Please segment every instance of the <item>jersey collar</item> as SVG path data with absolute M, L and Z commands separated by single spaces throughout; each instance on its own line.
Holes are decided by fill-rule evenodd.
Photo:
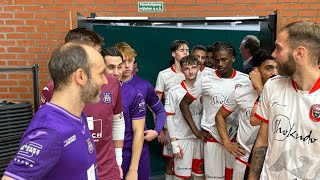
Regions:
M 313 85 L 309 92 L 309 94 L 310 94 L 318 90 L 319 88 L 320 90 L 320 78 L 317 79 L 317 80 Z M 298 92 L 298 89 L 296 84 L 294 80 L 292 78 L 291 82 L 292 80 L 292 85 L 295 91 Z
M 200 70 L 201 73 L 205 68 L 205 66 L 202 66 Z
M 174 73 L 177 73 L 176 70 L 175 70 L 173 65 L 172 64 L 171 69 Z
M 231 79 L 233 79 L 236 75 L 236 70 L 234 68 L 232 74 Z M 216 70 L 215 72 L 218 77 L 221 78 L 222 78 L 218 71 Z

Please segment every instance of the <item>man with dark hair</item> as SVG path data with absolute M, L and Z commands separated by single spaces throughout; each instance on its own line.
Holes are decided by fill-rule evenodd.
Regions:
M 213 54 L 213 49 L 212 45 L 210 45 L 206 47 L 206 53 L 207 51 L 206 56 L 206 60 L 204 64 L 205 66 L 211 68 L 215 69 L 214 65 Z
M 89 46 L 72 43 L 67 43 L 54 51 L 49 62 L 49 69 L 51 77 L 56 85 L 51 102 L 44 105 L 39 109 L 31 121 L 29 126 L 22 138 L 18 152 L 8 166 L 4 174 L 3 180 L 18 179 L 91 179 L 97 179 L 97 171 L 96 152 L 93 139 L 82 111 L 86 103 L 94 103 L 99 101 L 100 89 L 102 85 L 108 83 L 104 75 L 105 65 L 103 58 L 96 50 Z
M 232 168 L 235 160 L 233 155 L 224 150 L 214 119 L 217 112 L 222 105 L 235 88 L 246 85 L 250 83 L 248 75 L 237 71 L 233 69 L 233 64 L 235 60 L 235 50 L 231 44 L 223 42 L 216 42 L 213 46 L 213 54 L 215 65 L 217 70 L 210 73 L 201 73 L 193 88 L 190 88 L 188 92 L 181 101 L 180 106 L 183 115 L 194 135 L 204 140 L 205 141 L 204 150 L 205 179 L 230 179 L 232 175 Z M 201 127 L 206 131 L 199 131 L 194 124 L 189 107 L 192 102 L 201 96 L 202 94 L 203 106 L 203 117 L 201 120 Z M 230 139 L 234 139 L 238 124 L 238 112 L 233 112 L 227 119 L 228 130 Z
M 80 41 L 84 41 L 89 43 L 88 45 L 92 46 L 93 47 L 97 50 L 100 51 L 102 46 L 104 42 L 104 39 L 98 34 L 89 29 L 85 28 L 76 28 L 71 30 L 70 30 L 65 37 L 65 43 L 76 40 Z
M 255 141 L 259 128 L 259 127 L 250 125 L 250 112 L 256 100 L 262 89 L 255 87 L 254 82 L 252 83 L 235 89 L 224 103 L 217 113 L 215 117 L 217 128 L 223 144 L 227 151 L 237 157 L 233 168 L 234 172 L 233 180 L 243 180 L 246 166 L 250 167 L 248 160 L 250 153 Z M 262 82 L 262 86 L 270 77 L 277 74 L 276 64 L 268 51 L 260 49 L 255 54 L 253 57 L 254 72 L 255 68 L 259 73 L 259 79 L 258 83 Z M 228 134 L 225 121 L 228 116 L 238 109 L 239 111 L 239 127 L 237 131 L 237 142 L 231 142 Z
M 276 48 L 272 55 L 277 62 L 279 75 L 267 81 L 263 89 L 255 117 L 262 121 L 257 139 L 254 147 L 249 176 L 249 180 L 258 179 L 297 179 L 319 179 L 320 159 L 319 151 L 320 147 L 320 141 L 317 140 L 320 135 L 319 125 L 320 119 L 319 113 L 320 101 L 320 72 L 318 62 L 320 58 L 320 25 L 316 23 L 304 21 L 297 21 L 289 24 L 281 28 L 275 43 Z
M 121 167 L 122 163 L 122 153 L 124 134 L 124 122 L 122 106 L 121 88 L 119 81 L 116 77 L 112 77 L 108 71 L 108 67 L 107 66 L 105 75 L 110 84 L 102 86 L 100 101 L 97 103 L 87 103 L 83 111 L 87 117 L 87 121 L 97 149 L 98 173 L 99 179 L 111 179 L 118 180 L 122 179 L 122 171 Z M 101 49 L 102 42 L 101 37 L 91 30 L 80 28 L 74 30 L 70 30 L 65 39 L 70 42 L 76 42 L 94 47 L 97 50 Z M 54 85 L 53 80 L 42 90 L 42 97 L 43 103 L 50 101 L 52 96 Z M 72 39 L 77 38 L 79 39 Z
M 209 68 L 204 65 L 205 62 L 207 57 L 207 52 L 205 47 L 201 45 L 197 45 L 192 48 L 191 54 L 196 56 L 198 58 L 199 64 L 198 64 L 200 72 L 204 72 L 205 73 L 207 71 L 211 71 L 213 70 Z
M 187 93 L 189 88 L 193 87 L 195 81 L 197 76 L 198 70 L 198 64 L 199 62 L 196 56 L 192 55 L 184 56 L 180 61 L 181 71 L 185 76 L 185 80 L 170 89 L 166 98 L 165 108 L 167 113 L 167 125 L 174 156 L 174 165 L 175 179 L 180 179 L 189 178 L 193 177 L 193 179 L 203 179 L 204 172 L 203 165 L 203 141 L 195 136 L 190 132 L 190 128 L 184 119 L 182 114 L 179 108 L 179 104 L 184 95 Z M 199 130 L 201 129 L 200 125 L 200 121 L 202 116 L 202 105 L 199 98 L 190 105 L 190 111 L 192 111 L 193 119 L 196 125 Z
M 258 50 L 260 47 L 260 43 L 259 39 L 255 36 L 251 35 L 247 35 L 243 40 L 241 43 L 240 48 L 240 53 L 244 62 L 242 72 L 248 74 L 252 71 L 253 68 L 252 63 L 252 57 L 256 50 Z
M 171 49 L 171 53 L 173 64 L 168 68 L 159 72 L 156 83 L 155 89 L 158 96 L 160 100 L 165 99 L 168 92 L 170 88 L 177 84 L 181 83 L 181 81 L 185 79 L 184 75 L 181 73 L 180 60 L 185 56 L 189 55 L 189 46 L 187 42 L 183 40 L 176 40 L 172 42 L 170 49 Z M 158 141 L 163 144 L 163 155 L 166 159 L 166 180 L 170 180 L 173 179 L 174 173 L 172 170 L 173 164 L 173 156 L 171 144 L 169 142 L 169 136 L 167 132 L 166 131 L 167 127 L 165 123 L 163 132 L 162 130 L 158 137 Z

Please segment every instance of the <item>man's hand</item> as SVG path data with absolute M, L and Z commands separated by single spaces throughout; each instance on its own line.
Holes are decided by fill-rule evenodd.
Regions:
M 130 170 L 130 168 L 127 174 L 125 179 L 128 180 L 138 180 L 138 174 L 136 170 Z
M 202 131 L 198 131 L 193 134 L 196 136 L 196 137 L 201 139 L 205 141 L 205 139 L 213 139 L 213 136 L 209 133 L 203 130 Z
M 232 154 L 236 157 L 240 157 L 245 155 L 246 153 L 245 149 L 238 143 L 236 142 L 232 142 L 228 143 L 224 144 L 224 145 L 228 152 Z
M 167 141 L 166 134 L 165 135 L 164 131 L 163 129 L 160 133 L 160 135 L 158 137 L 158 142 L 159 142 L 163 145 L 167 145 L 168 143 L 168 139 Z
M 145 136 L 144 134 L 144 139 L 147 141 L 151 141 L 157 137 L 158 135 L 158 133 L 154 130 L 150 129 L 152 130 L 145 130 L 144 132 Z
M 174 157 L 181 158 L 182 158 L 184 154 L 182 149 L 180 145 L 179 145 L 177 141 L 172 141 L 171 143 L 174 156 Z
M 120 174 L 120 178 L 123 179 L 123 171 L 121 166 L 119 164 L 118 166 Z
M 255 90 L 256 90 L 258 94 L 259 96 L 263 88 L 263 82 L 262 84 L 261 74 L 257 68 L 255 66 L 251 72 L 250 71 L 249 77 Z

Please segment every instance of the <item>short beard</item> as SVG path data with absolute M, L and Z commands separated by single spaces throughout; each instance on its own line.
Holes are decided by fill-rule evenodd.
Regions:
M 293 54 L 291 51 L 288 56 L 288 58 L 287 62 L 283 64 L 277 63 L 278 67 L 278 71 L 279 75 L 286 76 L 291 76 L 295 73 L 296 69 L 296 62 L 294 60 Z
M 82 100 L 86 103 L 98 103 L 100 100 L 100 89 L 96 83 L 95 85 L 92 79 L 88 79 L 88 81 L 85 85 L 81 90 L 81 96 Z

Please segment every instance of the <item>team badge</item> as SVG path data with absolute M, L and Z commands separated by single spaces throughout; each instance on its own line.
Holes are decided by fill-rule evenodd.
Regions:
M 112 102 L 112 99 L 111 92 L 104 92 L 102 93 L 103 95 L 103 99 L 102 97 L 103 102 L 108 104 Z
M 87 141 L 88 146 L 88 150 L 90 154 L 92 154 L 94 150 L 93 144 L 92 143 L 89 137 L 86 141 Z
M 320 104 L 315 104 L 311 106 L 309 114 L 310 119 L 315 122 L 320 122 Z

